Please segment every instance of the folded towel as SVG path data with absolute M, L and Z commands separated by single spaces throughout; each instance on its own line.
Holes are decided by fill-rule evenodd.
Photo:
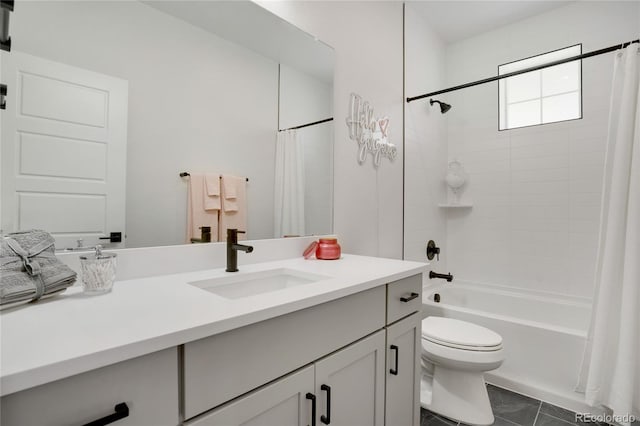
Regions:
M 222 175 L 222 183 L 224 187 L 224 197 L 228 200 L 237 198 L 237 194 L 238 190 L 237 187 L 239 181 L 244 182 L 247 180 L 244 178 L 228 175 Z
M 213 174 L 209 173 L 204 175 L 204 210 L 220 210 L 221 206 L 220 197 L 220 178 L 218 174 Z
M 205 175 L 206 195 L 211 196 L 220 196 L 220 175 L 210 173 L 206 173 Z
M 191 243 L 191 239 L 195 238 L 199 239 L 201 235 L 200 228 L 206 226 L 211 227 L 211 242 L 218 241 L 218 222 L 219 210 L 206 210 L 204 196 L 206 192 L 205 185 L 205 176 L 202 174 L 191 173 L 189 180 L 188 196 L 187 203 L 187 227 L 186 244 Z
M 9 234 L 0 241 L 0 305 L 24 301 L 34 301 L 42 297 L 61 291 L 74 284 L 77 274 L 55 257 L 55 241 L 51 235 L 45 231 L 39 230 L 32 230 Z
M 242 200 L 245 194 L 246 181 L 246 177 L 241 177 L 229 175 L 222 175 L 221 182 L 222 180 L 222 192 L 224 200 L 223 203 L 223 208 L 225 212 L 237 212 L 241 208 Z
M 246 182 L 246 178 L 228 175 L 223 175 L 221 188 L 222 192 L 222 208 L 220 212 L 219 241 L 226 241 L 226 230 L 234 228 L 245 231 L 247 231 L 247 205 Z M 227 196 L 227 192 L 228 188 L 234 190 L 235 197 L 231 198 Z M 239 240 L 248 238 L 246 234 L 241 234 L 238 236 Z

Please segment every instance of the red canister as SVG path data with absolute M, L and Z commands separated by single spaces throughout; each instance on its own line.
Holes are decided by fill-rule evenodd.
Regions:
M 339 259 L 341 255 L 341 248 L 338 243 L 336 238 L 321 238 L 316 249 L 316 259 L 331 260 Z

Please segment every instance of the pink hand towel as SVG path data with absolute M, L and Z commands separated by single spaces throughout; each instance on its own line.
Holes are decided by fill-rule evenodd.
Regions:
M 225 200 L 223 205 L 226 212 L 233 212 L 238 211 L 238 186 L 245 184 L 246 180 L 245 178 L 228 175 L 223 175 L 221 181 L 221 185 L 223 188 L 224 198 Z
M 192 173 L 189 179 L 188 197 L 187 206 L 187 227 L 186 244 L 191 243 L 191 239 L 194 238 L 200 239 L 201 235 L 200 226 L 211 226 L 211 235 L 212 241 L 218 241 L 219 210 L 205 210 L 203 193 L 205 193 L 205 175 Z
M 204 175 L 204 191 L 203 195 L 204 203 L 204 209 L 208 211 L 213 210 L 220 210 L 221 206 L 220 195 L 220 179 L 219 174 L 208 173 Z
M 238 177 L 229 175 L 222 175 L 222 185 L 224 186 L 225 196 L 226 199 L 236 199 L 238 190 L 238 182 L 246 182 L 246 179 L 242 177 Z M 224 177 L 228 177 L 225 179 Z
M 220 214 L 219 241 L 226 241 L 226 230 L 235 228 L 243 231 L 247 231 L 247 207 L 246 178 L 242 177 L 227 175 L 222 175 L 221 194 L 222 206 Z M 239 234 L 237 239 L 242 240 L 247 239 L 247 234 Z

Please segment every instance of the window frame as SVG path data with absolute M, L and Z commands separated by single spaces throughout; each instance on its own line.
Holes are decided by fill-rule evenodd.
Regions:
M 498 80 L 499 85 L 498 86 L 497 96 L 498 100 L 498 109 L 497 126 L 499 132 L 504 131 L 514 130 L 545 125 L 581 120 L 584 116 L 583 76 L 583 60 L 579 58 L 580 76 L 580 83 L 579 87 L 580 99 L 580 117 L 543 123 L 541 114 L 541 123 L 510 128 L 505 126 L 504 130 L 500 128 L 501 106 L 501 96 L 500 85 L 503 80 L 506 88 L 506 81 L 508 78 Z M 497 75 L 500 75 L 500 68 L 504 66 L 531 59 L 563 50 L 573 48 L 579 46 L 580 51 L 579 55 L 583 54 L 583 46 L 581 42 L 542 53 L 497 65 Z M 572 93 L 575 91 L 569 91 L 547 96 L 542 96 L 513 103 L 519 103 L 539 99 L 542 105 L 542 99 L 565 94 Z M 542 72 L 543 70 L 532 71 L 535 72 Z M 528 74 L 529 73 L 524 73 L 521 75 Z

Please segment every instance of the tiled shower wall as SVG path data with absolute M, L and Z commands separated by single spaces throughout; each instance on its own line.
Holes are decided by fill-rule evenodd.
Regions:
M 592 294 L 598 238 L 602 174 L 605 153 L 613 54 L 583 60 L 583 119 L 566 122 L 498 132 L 498 103 L 497 82 L 443 95 L 442 99 L 454 107 L 447 115 L 448 159 L 459 159 L 471 177 L 462 199 L 473 203 L 473 209 L 450 209 L 447 213 L 447 266 L 457 279 L 590 298 Z M 544 14 L 447 46 L 447 87 L 497 74 L 498 65 L 564 47 L 580 43 L 584 53 L 638 37 L 638 2 L 576 2 Z
M 427 240 L 432 239 L 440 246 L 443 254 L 446 248 L 446 214 L 436 205 L 446 197 L 446 189 L 442 180 L 446 169 L 447 145 L 446 117 L 441 114 L 438 108 L 432 108 L 426 100 L 409 103 L 405 103 L 405 136 L 404 223 L 404 258 L 408 260 L 426 261 L 425 249 Z M 435 90 L 445 85 L 445 45 L 429 26 L 412 3 L 407 2 L 405 8 L 405 93 L 410 96 Z M 431 261 L 433 270 L 439 272 L 447 272 L 447 256 L 441 255 L 439 261 Z

